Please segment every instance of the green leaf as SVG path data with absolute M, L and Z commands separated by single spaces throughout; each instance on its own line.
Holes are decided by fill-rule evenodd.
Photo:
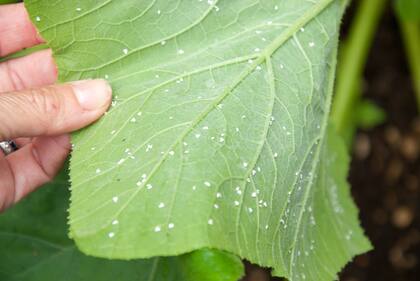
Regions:
M 274 268 L 276 275 L 295 280 L 333 280 L 340 268 L 353 256 L 370 248 L 362 233 L 345 181 L 346 162 L 341 149 L 336 156 L 336 145 L 328 146 L 326 138 L 327 124 L 334 77 L 337 42 L 343 1 L 325 0 L 312 1 L 300 0 L 211 0 L 147 1 L 125 0 L 123 9 L 117 2 L 108 0 L 68 1 L 27 0 L 27 6 L 39 29 L 54 51 L 59 68 L 61 81 L 101 77 L 109 80 L 114 90 L 114 103 L 107 115 L 94 125 L 72 136 L 75 146 L 71 162 L 72 200 L 70 208 L 70 234 L 82 251 L 95 256 L 124 259 L 180 254 L 204 247 L 223 249 L 261 265 Z
M 0 5 L 6 4 L 17 3 L 22 1 L 19 0 L 0 0 Z
M 375 103 L 366 99 L 359 102 L 356 109 L 356 114 L 354 122 L 356 123 L 355 126 L 365 129 L 371 129 L 384 123 L 386 119 L 386 112 L 379 106 Z
M 44 44 L 40 44 L 42 45 L 37 45 L 33 47 L 27 48 L 17 52 L 9 55 L 5 57 L 0 57 L 0 63 L 13 59 L 14 59 L 26 56 L 38 51 L 43 50 L 48 48 L 48 46 Z
M 213 250 L 201 250 L 178 257 L 164 258 L 155 258 L 147 260 L 125 261 L 114 261 L 89 257 L 78 251 L 74 244 L 66 235 L 66 211 L 69 197 L 66 174 L 62 173 L 55 182 L 44 187 L 6 213 L 0 216 L 0 281 L 45 281 L 68 280 L 72 281 L 97 280 L 103 281 L 112 280 L 131 281 L 135 280 L 190 281 L 202 280 L 209 281 L 237 281 L 243 274 L 243 266 L 240 260 L 227 253 Z M 202 274 L 208 279 L 197 279 L 197 274 Z
M 412 21 L 420 21 L 420 1 L 418 0 L 396 0 L 396 9 L 398 14 L 402 19 Z

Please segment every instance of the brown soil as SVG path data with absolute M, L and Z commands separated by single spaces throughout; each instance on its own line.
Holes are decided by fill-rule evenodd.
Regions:
M 378 104 L 387 112 L 387 120 L 385 124 L 370 131 L 359 131 L 355 140 L 350 177 L 354 199 L 359 208 L 362 224 L 375 248 L 369 253 L 356 258 L 354 262 L 348 265 L 341 275 L 340 281 L 373 281 L 377 280 L 386 281 L 403 281 L 420 280 L 420 210 L 418 206 L 420 199 L 420 117 L 417 113 L 415 97 L 397 23 L 389 7 L 381 23 L 367 65 L 365 73 L 365 79 L 366 85 L 364 95 Z

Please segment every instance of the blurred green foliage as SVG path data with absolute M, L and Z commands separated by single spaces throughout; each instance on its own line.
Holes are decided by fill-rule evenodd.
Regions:
M 371 101 L 367 100 L 362 100 L 358 105 L 356 109 L 355 120 L 357 127 L 364 129 L 370 129 L 375 127 L 384 123 L 386 119 L 386 114 L 384 110 L 376 104 Z
M 17 3 L 22 1 L 20 0 L 0 0 L 0 5 L 4 4 Z
M 406 50 L 407 60 L 408 64 L 410 68 L 411 74 L 417 101 L 418 110 L 420 113 L 420 0 L 396 0 L 395 4 L 395 8 L 398 20 L 400 26 L 402 39 Z
M 420 20 L 420 0 L 397 0 L 396 3 L 396 8 L 399 15 L 401 17 L 405 20 L 414 20 L 412 21 Z

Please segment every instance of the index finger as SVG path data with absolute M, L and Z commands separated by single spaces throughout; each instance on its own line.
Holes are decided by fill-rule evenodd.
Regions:
M 0 57 L 3 57 L 23 49 L 43 43 L 43 40 L 38 33 L 35 27 L 31 21 L 23 3 L 18 4 L 4 5 L 0 6 Z

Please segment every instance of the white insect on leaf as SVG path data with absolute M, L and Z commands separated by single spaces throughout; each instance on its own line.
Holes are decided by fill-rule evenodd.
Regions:
M 59 1 L 57 5 L 48 0 L 24 0 L 31 17 L 52 50 L 59 69 L 60 81 L 65 82 L 107 76 L 113 91 L 112 107 L 99 121 L 73 134 L 72 141 L 76 146 L 70 160 L 71 194 L 69 221 L 72 237 L 82 251 L 97 257 L 132 259 L 177 255 L 204 247 L 225 250 L 252 262 L 273 268 L 274 275 L 290 280 L 333 280 L 341 268 L 356 255 L 369 249 L 369 243 L 358 226 L 357 211 L 352 202 L 346 181 L 348 160 L 345 149 L 328 122 L 334 82 L 339 29 L 344 6 L 340 0 L 286 0 L 266 1 L 246 0 L 124 1 L 123 13 L 120 1 Z M 115 239 L 106 239 L 112 231 Z M 329 188 L 335 185 L 335 196 Z

